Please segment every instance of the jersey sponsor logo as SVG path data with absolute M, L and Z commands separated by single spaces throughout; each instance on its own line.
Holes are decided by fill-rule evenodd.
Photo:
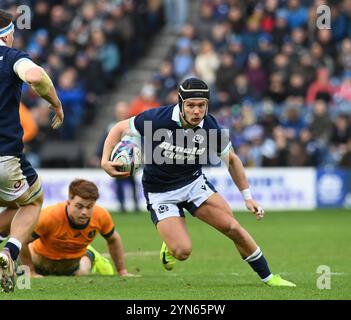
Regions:
M 206 186 L 204 185 L 202 185 L 201 188 L 202 189 L 205 191 L 207 190 Z
M 158 146 L 162 149 L 161 155 L 167 158 L 172 159 L 182 159 L 195 160 L 196 156 L 199 156 L 203 154 L 206 150 L 206 148 L 197 148 L 199 147 L 186 148 L 179 146 L 173 145 L 167 142 L 163 142 Z
M 3 56 L 0 56 L 0 61 L 4 60 L 3 59 Z
M 172 130 L 168 127 L 154 130 L 152 121 L 143 121 L 144 131 L 144 164 L 160 165 L 167 164 L 195 164 L 204 165 L 209 164 L 216 165 L 221 161 L 217 156 L 227 147 L 230 142 L 229 136 L 227 130 L 217 129 L 213 128 L 207 129 L 199 127 L 192 129 L 179 128 Z M 158 123 L 159 127 L 163 124 Z

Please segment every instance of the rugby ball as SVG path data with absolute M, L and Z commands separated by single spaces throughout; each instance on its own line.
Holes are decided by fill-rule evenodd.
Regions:
M 141 150 L 137 142 L 132 138 L 126 136 L 115 146 L 111 153 L 110 160 L 114 162 L 119 161 L 124 165 L 117 170 L 124 172 L 129 172 L 132 177 L 141 165 L 142 158 L 141 155 Z

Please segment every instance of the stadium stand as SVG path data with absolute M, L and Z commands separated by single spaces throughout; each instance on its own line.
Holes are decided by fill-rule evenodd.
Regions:
M 1 7 L 11 12 L 16 17 L 20 16 L 17 11 L 18 5 L 28 5 L 31 10 L 31 30 L 17 28 L 14 47 L 27 51 L 34 61 L 43 65 L 58 86 L 58 94 L 63 104 L 66 117 L 63 127 L 54 135 L 48 129 L 50 115 L 46 107 L 42 106 L 42 101 L 35 96 L 29 87 L 24 86 L 22 98 L 23 102 L 31 111 L 39 126 L 39 134 L 27 146 L 29 157 L 38 166 L 53 167 L 57 166 L 57 161 L 51 163 L 47 158 L 42 162 L 41 156 L 48 153 L 43 149 L 48 139 L 58 139 L 73 147 L 81 138 L 81 129 L 93 124 L 106 94 L 110 93 L 115 87 L 118 80 L 129 72 L 130 67 L 144 55 L 148 48 L 150 40 L 158 33 L 163 23 L 163 19 L 161 1 L 155 0 L 149 1 L 145 0 L 137 1 L 130 0 L 118 1 L 85 1 L 81 0 L 21 1 L 6 0 L 1 2 Z M 67 166 L 79 163 L 75 160 L 71 163 L 67 160 L 61 164 Z M 70 158 L 66 148 L 60 150 Z
M 257 1 L 219 0 L 213 1 L 201 0 L 198 17 L 183 27 L 166 62 L 162 64 L 158 73 L 154 76 L 153 81 L 158 91 L 161 104 L 174 102 L 176 84 L 185 77 L 193 74 L 202 78 L 210 84 L 212 92 L 210 111 L 215 114 L 223 126 L 230 128 L 233 144 L 245 166 L 338 166 L 341 162 L 344 168 L 349 161 L 349 149 L 351 137 L 351 67 L 350 63 L 351 51 L 351 7 L 349 1 L 328 1 L 331 11 L 331 29 L 320 29 L 316 27 L 317 7 L 327 3 L 323 1 L 295 0 L 280 1 L 276 0 Z
M 71 143 L 82 140 L 86 153 L 85 166 L 89 163 L 88 159 L 97 146 L 85 141 L 96 141 L 112 118 L 113 106 L 117 100 L 133 101 L 145 84 L 153 86 L 157 93 L 156 101 L 161 104 L 177 103 L 176 85 L 189 75 L 197 75 L 210 83 L 212 94 L 210 111 L 216 115 L 222 125 L 230 128 L 233 145 L 246 166 L 349 166 L 351 131 L 351 5 L 349 0 L 328 1 L 331 11 L 331 29 L 316 28 L 317 7 L 326 2 L 322 0 L 267 0 L 263 1 L 221 0 L 205 0 L 183 1 L 183 16 L 177 17 L 178 24 L 173 29 L 167 13 L 173 1 L 152 0 L 134 1 L 130 0 L 86 2 L 81 0 L 51 1 L 38 0 L 30 3 L 34 11 L 32 32 L 21 32 L 14 46 L 29 51 L 33 59 L 46 64 L 59 87 L 59 94 L 66 109 L 65 126 L 55 138 Z M 39 131 L 36 138 L 30 142 L 27 148 L 40 165 L 40 151 L 48 135 L 48 112 L 33 96 L 29 89 L 25 87 L 23 101 L 37 120 Z M 16 1 L 6 0 L 8 8 L 14 8 Z M 154 52 L 163 49 L 162 54 Z

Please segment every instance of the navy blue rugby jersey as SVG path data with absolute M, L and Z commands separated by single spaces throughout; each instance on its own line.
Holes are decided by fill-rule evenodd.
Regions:
M 18 155 L 22 153 L 23 149 L 23 144 L 22 140 L 23 134 L 23 129 L 20 123 L 19 106 L 23 81 L 18 77 L 14 70 L 14 65 L 22 59 L 30 59 L 30 57 L 25 53 L 16 49 L 1 45 L 0 46 L 0 155 Z
M 220 161 L 218 157 L 223 155 L 230 150 L 231 144 L 228 135 L 225 130 L 221 129 L 212 115 L 207 115 L 196 129 L 183 129 L 180 119 L 179 105 L 172 105 L 148 110 L 130 119 L 130 127 L 134 135 L 142 135 L 144 143 L 144 159 L 145 165 L 142 179 L 145 192 L 163 192 L 178 189 L 192 182 L 202 174 L 202 165 L 207 165 L 216 164 Z

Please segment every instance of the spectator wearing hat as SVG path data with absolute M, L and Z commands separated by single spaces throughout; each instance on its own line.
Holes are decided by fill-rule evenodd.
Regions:
M 242 38 L 243 42 L 246 52 L 256 52 L 258 49 L 258 41 L 261 34 L 260 24 L 259 20 L 258 20 L 251 17 L 247 20 L 246 26 L 246 30 L 242 34 Z

